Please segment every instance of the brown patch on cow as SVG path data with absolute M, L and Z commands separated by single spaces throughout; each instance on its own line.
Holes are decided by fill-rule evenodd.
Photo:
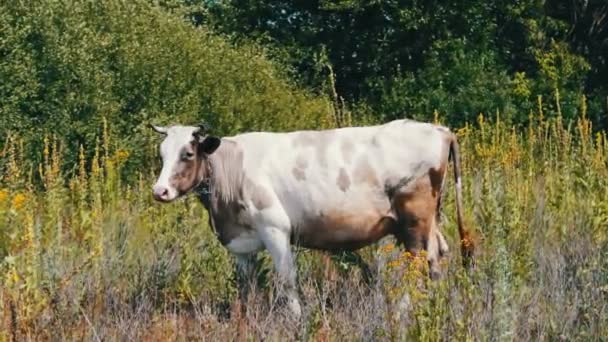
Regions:
M 378 186 L 379 182 L 378 178 L 374 170 L 370 164 L 367 159 L 361 159 L 357 164 L 353 172 L 353 179 L 354 183 L 358 184 L 367 183 L 373 186 Z
M 269 190 L 262 186 L 255 183 L 248 179 L 245 179 L 245 185 L 246 191 L 256 209 L 261 210 L 265 209 L 269 207 L 273 204 L 273 199 L 272 195 Z
M 296 167 L 295 166 L 292 170 L 292 173 L 297 180 L 302 181 L 306 179 L 306 175 L 304 170 L 300 168 Z
M 169 181 L 171 186 L 175 188 L 181 196 L 191 190 L 199 181 L 205 167 L 204 163 L 205 163 L 201 155 L 197 155 L 197 158 L 190 160 L 179 160 L 175 167 L 174 172 Z M 193 139 L 189 146 L 185 146 L 180 152 L 182 154 L 188 152 L 197 154 L 196 143 Z
M 344 168 L 340 168 L 339 174 L 337 178 L 336 183 L 340 189 L 341 191 L 346 192 L 348 189 L 350 185 L 350 179 Z
M 253 229 L 242 219 L 242 214 L 245 209 L 244 203 L 237 202 L 235 201 L 227 203 L 215 200 L 213 204 L 214 209 L 208 212 L 209 214 L 209 223 L 216 233 L 221 243 L 225 245 L 245 232 Z
M 305 171 L 308 166 L 308 162 L 304 157 L 303 155 L 299 155 L 296 160 L 296 164 L 294 168 L 292 168 L 292 173 L 296 179 L 301 181 L 306 179 L 306 176 Z
M 411 185 L 396 194 L 393 200 L 393 205 L 399 219 L 400 226 L 395 234 L 398 240 L 405 245 L 407 249 L 413 252 L 425 247 L 434 222 L 437 205 L 437 197 L 433 189 L 431 178 L 429 174 L 427 174 L 413 181 Z
M 433 195 L 437 197 L 440 195 L 442 189 L 444 177 L 446 173 L 447 166 L 447 162 L 440 164 L 439 168 L 433 168 L 429 169 L 429 176 L 431 184 Z
M 323 250 L 333 251 L 356 250 L 377 241 L 383 237 L 393 232 L 395 220 L 390 216 L 384 215 L 378 211 L 370 209 L 366 212 L 334 211 L 326 212 L 306 222 L 297 230 L 299 233 L 297 237 L 292 237 L 293 242 L 308 248 L 315 248 Z
M 334 137 L 334 132 L 330 130 L 326 130 L 324 131 L 308 131 L 298 132 L 296 136 L 293 141 L 294 147 L 311 147 L 315 149 L 315 154 L 317 158 L 318 163 L 323 167 L 327 166 L 328 164 L 327 148 L 331 142 Z
M 354 151 L 354 145 L 352 141 L 348 140 L 347 140 L 342 143 L 341 148 L 342 154 L 344 159 L 347 164 L 349 164 L 352 162 Z

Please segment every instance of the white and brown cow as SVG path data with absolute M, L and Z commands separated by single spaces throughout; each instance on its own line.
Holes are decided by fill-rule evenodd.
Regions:
M 265 248 L 272 257 L 277 273 L 284 282 L 289 307 L 297 316 L 301 313 L 296 288 L 296 277 L 291 245 L 296 244 L 304 247 L 331 251 L 356 250 L 392 233 L 412 253 L 426 250 L 432 278 L 439 274 L 438 259 L 449 250 L 438 225 L 442 189 L 450 155 L 454 164 L 457 218 L 464 260 L 472 256 L 473 246 L 463 225 L 460 172 L 458 146 L 455 135 L 442 126 L 408 120 L 396 120 L 382 125 L 284 133 L 256 132 L 221 138 L 208 135 L 204 128 L 189 126 L 153 127 L 156 131 L 167 135 L 160 148 L 163 165 L 161 173 L 153 189 L 155 200 L 169 202 L 192 191 L 198 193 L 209 214 L 210 223 L 224 246 L 236 256 L 238 268 L 243 275 L 250 271 L 251 256 Z

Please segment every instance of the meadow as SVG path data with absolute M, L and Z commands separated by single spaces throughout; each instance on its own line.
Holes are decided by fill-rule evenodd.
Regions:
M 144 0 L 0 1 L 0 342 L 40 340 L 147 341 L 233 340 L 410 341 L 465 340 L 602 341 L 608 339 L 608 161 L 605 38 L 605 6 L 599 1 L 584 2 L 588 13 L 573 24 L 551 11 L 583 2 L 536 1 L 396 2 L 345 1 L 333 2 Z M 238 302 L 233 260 L 209 228 L 206 211 L 193 195 L 167 205 L 152 200 L 152 186 L 159 172 L 158 137 L 148 125 L 208 123 L 216 136 L 255 131 L 285 131 L 372 124 L 405 117 L 446 124 L 457 133 L 461 147 L 465 219 L 477 242 L 476 267 L 470 271 L 463 269 L 455 220 L 453 179 L 449 176 L 443 203 L 442 228 L 451 250 L 441 281 L 429 281 L 422 260 L 405 253 L 389 238 L 359 251 L 375 276 L 367 283 L 352 254 L 332 255 L 296 248 L 299 282 L 304 314 L 298 323 L 286 316 L 273 291 L 273 270 L 267 253 L 260 254 L 264 265 L 257 275 L 258 290 L 243 303 Z M 294 13 L 305 13 L 301 22 L 285 19 Z M 244 316 L 239 309 L 245 303 L 250 308 Z
M 417 266 L 417 259 L 403 253 L 390 238 L 360 251 L 377 274 L 369 286 L 348 255 L 332 256 L 298 248 L 298 277 L 305 310 L 301 322 L 291 322 L 274 300 L 271 280 L 273 271 L 267 254 L 260 255 L 265 264 L 258 276 L 258 291 L 248 299 L 249 310 L 244 317 L 238 310 L 232 260 L 207 225 L 207 214 L 194 195 L 165 206 L 152 201 L 151 188 L 159 167 L 155 149 L 159 140 L 149 140 L 146 155 L 156 161 L 151 167 L 139 170 L 137 180 L 126 182 L 120 174 L 131 153 L 119 148 L 111 122 L 103 120 L 96 146 L 81 147 L 79 163 L 70 168 L 63 167 L 61 137 L 45 135 L 38 163 L 28 162 L 23 141 L 19 135 L 9 135 L 0 156 L 4 162 L 0 185 L 0 340 L 284 340 L 407 340 L 426 341 L 449 340 L 604 340 L 608 335 L 608 141 L 605 132 L 595 133 L 587 117 L 585 98 L 580 99 L 581 116 L 566 123 L 559 112 L 547 118 L 540 96 L 537 110 L 530 113 L 530 125 L 520 130 L 501 121 L 500 114 L 478 116 L 478 121 L 455 128 L 461 143 L 466 221 L 479 243 L 475 269 L 467 272 L 460 264 L 451 177 L 447 184 L 441 224 L 451 250 L 441 281 L 431 282 Z M 435 114 L 435 122 L 441 122 L 441 115 Z

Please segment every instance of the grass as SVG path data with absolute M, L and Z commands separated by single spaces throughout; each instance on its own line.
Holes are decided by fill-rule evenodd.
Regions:
M 259 275 L 260 290 L 248 299 L 251 309 L 245 317 L 239 314 L 231 257 L 219 244 L 207 225 L 206 212 L 193 196 L 168 206 L 152 202 L 150 189 L 156 170 L 141 170 L 137 182 L 127 184 L 122 182 L 121 167 L 130 155 L 118 147 L 106 124 L 92 160 L 86 160 L 83 148 L 80 163 L 69 172 L 63 172 L 61 141 L 51 136 L 45 140 L 42 165 L 27 165 L 19 136 L 11 136 L 1 156 L 3 162 L 0 195 L 0 340 L 125 340 L 257 339 L 351 340 L 604 340 L 608 334 L 608 143 L 605 132 L 594 133 L 584 110 L 577 122 L 563 123 L 560 114 L 548 119 L 540 109 L 530 115 L 531 126 L 517 131 L 496 117 L 490 121 L 481 114 L 477 122 L 456 130 L 460 138 L 463 161 L 464 200 L 467 222 L 477 236 L 479 247 L 476 269 L 469 274 L 460 266 L 452 191 L 446 191 L 442 219 L 452 256 L 444 264 L 445 277 L 439 282 L 429 282 L 415 266 L 417 259 L 403 253 L 387 239 L 360 252 L 378 274 L 372 286 L 364 284 L 359 270 L 344 257 L 331 258 L 315 251 L 298 250 L 299 282 L 304 305 L 302 322 L 290 322 L 275 303 L 269 279 L 273 275 L 267 254 L 263 254 L 264 266 Z

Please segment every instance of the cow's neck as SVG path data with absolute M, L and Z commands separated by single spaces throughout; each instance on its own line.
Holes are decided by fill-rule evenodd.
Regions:
M 197 195 L 203 204 L 207 209 L 212 211 L 224 203 L 224 205 L 239 199 L 242 182 L 242 167 L 243 157 L 241 149 L 235 142 L 222 139 L 222 142 L 217 150 L 206 158 L 203 162 L 201 170 L 203 180 L 194 190 Z

